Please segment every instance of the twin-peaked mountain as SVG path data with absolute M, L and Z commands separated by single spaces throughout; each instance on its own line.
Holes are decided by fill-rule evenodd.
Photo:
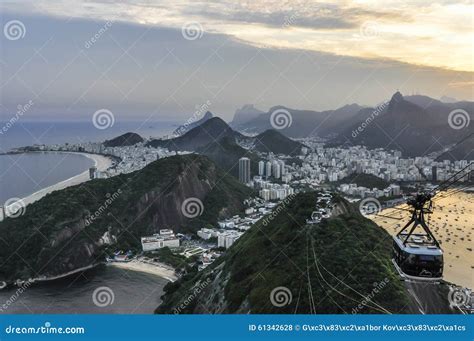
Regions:
M 251 159 L 252 174 L 256 174 L 256 169 L 259 158 L 254 151 L 268 153 L 292 155 L 297 155 L 301 153 L 302 144 L 289 138 L 274 130 L 269 130 L 253 137 L 246 136 L 233 130 L 228 124 L 218 117 L 213 117 L 182 135 L 171 139 L 163 140 L 156 139 L 149 142 L 148 145 L 154 147 L 161 147 L 177 151 L 190 151 L 199 153 L 207 156 L 226 171 L 233 175 L 238 175 L 238 160 L 242 157 L 247 157 Z M 240 145 L 248 146 L 247 150 Z
M 213 117 L 182 135 L 177 137 L 165 140 L 156 139 L 149 142 L 148 145 L 155 147 L 162 147 L 170 149 L 168 150 L 195 151 L 202 150 L 207 146 L 214 143 L 218 143 L 222 140 L 232 141 L 236 143 L 248 144 L 251 148 L 261 152 L 271 152 L 277 154 L 287 154 L 294 155 L 299 154 L 304 145 L 289 138 L 275 130 L 269 129 L 256 136 L 250 137 L 242 134 L 232 129 L 228 124 L 218 117 Z

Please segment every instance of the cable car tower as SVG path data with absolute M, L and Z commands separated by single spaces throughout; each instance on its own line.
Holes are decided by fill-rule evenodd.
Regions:
M 431 191 L 418 193 L 407 201 L 408 209 L 398 209 L 411 212 L 411 218 L 406 224 L 393 238 L 393 244 L 392 261 L 402 278 L 410 280 L 421 281 L 438 281 L 442 279 L 443 269 L 444 264 L 443 257 L 443 252 L 437 240 L 431 231 L 424 217 L 433 212 L 433 198 L 441 192 L 453 186 L 465 177 L 470 175 L 472 164 L 471 162 L 466 166 Z M 456 189 L 438 198 L 445 198 L 464 189 Z M 417 228 L 422 232 L 415 233 Z

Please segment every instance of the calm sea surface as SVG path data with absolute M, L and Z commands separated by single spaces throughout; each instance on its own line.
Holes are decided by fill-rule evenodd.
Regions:
M 108 129 L 100 130 L 94 127 L 91 122 L 23 122 L 19 121 L 2 134 L 0 134 L 0 153 L 8 151 L 14 148 L 36 144 L 77 143 L 90 141 L 99 142 L 118 136 L 126 132 L 135 132 L 144 137 L 158 137 L 170 133 L 177 125 L 169 122 L 150 122 L 146 123 L 130 121 L 117 123 Z M 11 198 L 22 198 L 37 191 L 81 173 L 93 165 L 93 160 L 80 155 L 53 153 L 29 153 L 14 155 L 0 155 L 0 204 Z M 0 122 L 0 126 L 5 125 Z
M 17 288 L 0 290 L 0 314 L 54 314 L 59 313 L 66 314 L 106 314 L 152 314 L 154 310 L 161 302 L 160 298 L 167 281 L 160 277 L 144 273 L 115 268 L 110 266 L 100 266 L 100 267 L 78 274 L 73 275 L 68 278 L 41 284 L 35 284 L 26 288 L 23 293 L 16 295 Z
M 12 301 L 17 289 L 0 290 L 0 307 L 7 302 L 11 302 L 1 313 L 46 313 L 152 313 L 161 302 L 162 290 L 167 281 L 157 276 L 110 267 L 100 267 L 65 279 L 31 286 L 16 299 Z M 81 173 L 93 164 L 92 159 L 76 154 L 52 153 L 29 153 L 14 155 L 0 155 L 0 204 L 13 197 L 24 197 L 37 191 Z M 126 132 L 135 132 L 144 137 L 158 137 L 172 132 L 177 124 L 166 122 L 150 122 L 145 125 L 140 122 L 117 122 L 113 127 L 103 130 L 95 129 L 91 122 L 77 122 L 71 123 L 59 122 L 22 122 L 18 121 L 6 133 L 0 134 L 0 154 L 12 148 L 36 144 L 98 142 L 113 138 Z M 113 292 L 113 303 L 100 307 L 93 302 L 94 291 L 99 289 L 103 292 L 102 298 L 110 298 L 110 294 L 102 289 L 107 288 Z

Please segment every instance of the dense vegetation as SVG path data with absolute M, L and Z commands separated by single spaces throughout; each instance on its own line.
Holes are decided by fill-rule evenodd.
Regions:
M 189 313 L 204 312 L 198 307 L 205 306 L 210 312 L 239 313 L 351 313 L 355 308 L 357 313 L 382 313 L 387 312 L 375 305 L 378 304 L 391 312 L 403 312 L 407 301 L 406 293 L 394 270 L 390 260 L 391 238 L 384 230 L 362 216 L 357 210 L 341 199 L 337 198 L 338 203 L 336 211 L 338 215 L 315 225 L 306 225 L 306 220 L 314 209 L 315 192 L 301 193 L 293 200 L 283 206 L 272 220 L 262 219 L 255 225 L 229 249 L 227 253 L 202 273 L 190 275 L 174 284 L 166 287 L 163 304 L 157 309 L 158 314 L 170 312 L 179 304 L 182 297 L 187 297 L 196 283 L 201 283 L 209 277 L 215 282 L 182 312 Z M 287 287 L 292 295 L 291 303 L 282 307 L 274 306 L 270 299 L 271 291 L 277 287 Z M 380 282 L 379 291 L 368 305 L 357 308 L 364 297 L 372 294 Z M 222 294 L 225 298 L 224 305 L 214 303 Z
M 139 135 L 135 133 L 129 132 L 114 138 L 110 140 L 108 140 L 103 143 L 105 147 L 112 147 L 129 146 L 134 145 L 138 143 L 143 142 L 143 138 Z
M 382 190 L 388 187 L 390 183 L 374 175 L 370 174 L 361 173 L 361 174 L 354 173 L 338 181 L 338 185 L 343 183 L 347 184 L 354 183 L 358 186 L 362 186 L 370 189 L 375 188 Z
M 245 157 L 250 158 L 251 174 L 258 174 L 258 163 L 261 159 L 253 153 L 241 147 L 231 138 L 226 137 L 218 141 L 213 142 L 197 150 L 199 153 L 207 156 L 226 172 L 238 178 L 239 167 L 238 164 L 240 158 Z
M 25 214 L 17 218 L 6 218 L 0 225 L 0 280 L 23 279 L 40 275 L 56 275 L 98 262 L 102 261 L 106 252 L 121 249 L 140 249 L 140 237 L 155 232 L 161 228 L 172 228 L 178 231 L 183 231 L 201 227 L 200 224 L 214 224 L 221 215 L 231 215 L 241 212 L 243 201 L 252 191 L 218 168 L 206 157 L 195 155 L 171 157 L 154 162 L 139 171 L 106 179 L 97 179 L 53 193 L 26 207 Z M 202 199 L 204 210 L 196 220 L 186 218 L 181 211 L 181 203 L 188 197 L 196 197 Z M 103 237 L 107 233 L 112 245 L 108 246 Z M 97 217 L 93 220 L 89 219 L 92 215 Z
M 269 129 L 255 137 L 254 148 L 259 151 L 267 153 L 272 152 L 275 154 L 281 154 L 294 156 L 301 154 L 301 149 L 304 145 L 296 141 L 294 141 L 284 135 L 273 129 Z

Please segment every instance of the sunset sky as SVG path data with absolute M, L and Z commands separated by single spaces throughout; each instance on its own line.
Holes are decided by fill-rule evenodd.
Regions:
M 147 117 L 152 114 L 164 118 L 186 117 L 198 105 L 210 100 L 211 110 L 230 120 L 235 110 L 249 102 L 264 110 L 279 104 L 298 109 L 329 109 L 355 102 L 365 105 L 373 105 L 388 98 L 398 89 L 405 94 L 416 92 L 438 98 L 445 96 L 468 100 L 473 100 L 474 44 L 474 6 L 472 1 L 255 1 L 170 1 L 107 0 L 73 1 L 26 0 L 22 1 L 2 1 L 2 27 L 12 20 L 19 20 L 25 27 L 24 37 L 15 41 L 1 37 L 2 115 L 32 98 L 36 98 L 35 118 L 86 118 L 95 107 L 106 107 L 121 113 L 125 117 Z M 89 40 L 105 27 L 105 31 L 92 45 Z

